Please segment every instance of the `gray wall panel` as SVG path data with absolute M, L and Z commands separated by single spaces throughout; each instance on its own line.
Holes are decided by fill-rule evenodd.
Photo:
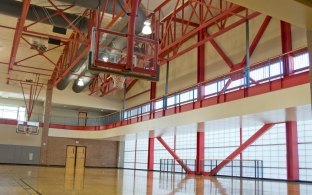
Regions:
M 10 145 L 8 145 L 0 144 L 0 163 L 4 163 L 21 164 L 39 164 L 40 151 L 40 147 L 30 146 Z M 31 153 L 33 154 L 33 158 L 31 161 L 29 158 L 29 154 Z

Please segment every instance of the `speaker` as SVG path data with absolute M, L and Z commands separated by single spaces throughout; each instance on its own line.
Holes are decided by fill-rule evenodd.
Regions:
M 67 29 L 66 28 L 56 27 L 58 26 L 53 26 L 53 27 L 52 31 L 59 34 L 63 34 L 66 35 Z
M 60 45 L 61 44 L 61 40 L 50 38 L 49 37 L 48 42 L 49 44 Z

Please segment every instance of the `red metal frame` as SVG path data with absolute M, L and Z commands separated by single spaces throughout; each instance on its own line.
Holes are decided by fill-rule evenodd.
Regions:
M 173 158 L 174 160 L 178 162 L 185 171 L 187 173 L 192 173 L 191 169 L 185 164 L 184 163 L 180 158 L 167 144 L 161 137 L 157 137 L 157 139 L 170 154 Z
M 93 131 L 94 130 L 105 130 L 113 128 L 132 124 L 140 122 L 146 121 L 171 115 L 192 110 L 206 107 L 223 103 L 240 99 L 270 92 L 309 83 L 309 72 L 301 72 L 303 73 L 289 75 L 283 78 L 278 79 L 263 83 L 251 86 L 248 89 L 248 96 L 244 96 L 244 89 L 238 89 L 234 91 L 227 91 L 226 93 L 200 99 L 194 102 L 190 102 L 182 105 L 178 105 L 171 107 L 169 107 L 165 110 L 154 110 L 155 102 L 159 101 L 159 98 L 155 98 L 149 102 L 145 102 L 140 105 L 150 104 L 151 106 L 149 114 L 140 115 L 137 117 L 133 117 L 127 120 L 122 121 L 101 126 L 91 126 L 87 127 L 71 126 L 54 124 L 53 128 Z M 180 91 L 190 90 L 195 87 L 193 86 Z M 218 79 L 212 79 L 206 82 L 212 82 Z M 167 96 L 178 93 L 179 92 L 175 92 Z M 265 64 L 265 60 L 261 63 Z M 298 50 L 297 52 L 303 50 Z M 223 77 L 227 75 L 221 76 Z M 198 87 L 199 85 L 195 85 Z
M 299 181 L 299 163 L 298 144 L 297 126 L 297 122 L 295 121 L 288 121 L 285 123 L 286 129 L 286 148 L 287 154 L 286 152 L 287 164 L 287 180 L 295 181 Z
M 290 24 L 283 21 L 281 21 L 281 36 L 282 52 L 285 53 L 292 51 L 292 41 L 291 26 Z M 294 68 L 293 57 L 290 55 L 285 55 L 287 56 L 283 56 L 283 62 L 284 74 L 287 75 L 291 74 L 292 73 Z
M 202 162 L 205 158 L 205 128 L 205 123 L 198 123 L 197 130 L 197 139 L 196 156 L 196 171 L 195 169 L 196 174 L 201 174 L 202 170 Z
M 11 77 L 11 73 L 13 69 L 13 66 L 15 62 L 18 49 L 19 45 L 22 35 L 23 29 L 26 19 L 27 15 L 30 5 L 30 0 L 23 0 L 23 6 L 20 18 L 19 18 L 16 26 L 16 30 L 14 36 L 13 46 L 12 47 L 11 52 L 8 69 L 8 75 L 7 84 L 9 84 L 9 80 Z
M 149 139 L 148 148 L 148 170 L 153 170 L 154 168 L 154 145 L 155 139 L 154 137 L 150 137 Z M 150 91 L 150 100 L 152 100 L 156 98 L 156 86 L 157 88 L 156 82 L 151 82 Z
M 154 140 L 156 139 L 152 138 L 149 138 L 148 143 L 148 161 L 147 170 L 153 170 L 154 168 Z
M 213 169 L 209 172 L 209 175 L 214 175 L 230 162 L 232 160 L 241 153 L 253 143 L 258 139 L 266 132 L 274 126 L 274 124 L 270 123 L 271 124 L 266 124 L 264 125 L 255 133 L 243 143 L 227 157 L 219 164 Z
M 263 22 L 254 38 L 249 48 L 249 53 L 250 57 L 252 56 L 257 46 L 261 39 L 269 24 L 271 20 L 271 17 L 267 15 Z M 231 71 L 234 71 L 245 66 L 246 62 L 246 56 L 244 56 L 243 60 L 238 64 L 231 67 Z

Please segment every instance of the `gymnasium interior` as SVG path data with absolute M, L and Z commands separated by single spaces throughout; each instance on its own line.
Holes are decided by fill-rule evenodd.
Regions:
M 279 194 L 296 195 L 312 194 L 312 109 L 311 105 L 312 19 L 312 2 L 308 0 L 143 0 L 0 0 L 0 194 L 35 194 L 52 195 L 57 194 L 158 195 L 162 194 L 261 195 Z

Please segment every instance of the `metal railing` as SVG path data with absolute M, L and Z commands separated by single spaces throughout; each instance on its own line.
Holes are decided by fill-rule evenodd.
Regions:
M 178 91 L 170 94 L 130 108 L 126 109 L 122 111 L 99 117 L 88 117 L 86 120 L 86 126 L 101 126 L 148 115 L 173 107 L 179 107 L 182 105 L 198 101 L 198 97 L 201 97 L 205 99 L 229 93 L 237 90 L 244 89 L 260 84 L 267 83 L 285 77 L 284 71 L 283 60 L 285 56 L 293 56 L 294 68 L 292 75 L 294 75 L 309 71 L 309 64 L 308 55 L 305 47 L 297 50 L 262 61 L 252 65 L 248 71 L 250 79 L 246 79 L 246 74 L 245 69 L 240 69 L 228 74 L 223 75 Z M 50 123 L 55 124 L 79 126 L 78 117 L 54 116 L 50 116 Z M 43 122 L 43 115 L 33 113 L 31 120 L 34 121 Z M 250 82 L 247 86 L 246 80 L 250 80 Z M 200 94 L 202 90 L 206 92 L 204 94 Z
M 181 162 L 179 164 L 176 159 L 160 159 L 160 171 L 163 172 L 180 173 L 186 173 L 186 172 L 180 164 L 181 163 L 182 163 L 192 171 L 195 171 L 196 161 L 197 160 L 191 159 L 182 159 L 178 160 Z
M 263 160 L 232 160 L 210 159 L 200 160 L 200 167 L 201 171 L 200 172 L 204 174 L 207 173 L 207 174 L 217 167 L 222 161 L 227 161 L 226 165 L 215 174 L 218 176 L 222 176 L 239 177 L 250 178 L 263 179 Z M 181 164 L 177 160 L 173 159 L 160 159 L 160 172 L 179 173 L 187 173 L 183 168 Z M 196 166 L 196 159 L 178 159 L 181 162 L 193 172 L 195 172 Z
M 262 179 L 263 177 L 263 161 L 261 160 L 238 160 L 210 159 L 206 159 L 202 161 L 201 162 L 201 168 L 202 172 L 206 173 L 211 171 L 217 167 L 221 162 L 226 161 L 227 163 L 220 171 L 216 173 L 216 175 L 221 176 L 241 177 L 248 178 L 253 178 Z

